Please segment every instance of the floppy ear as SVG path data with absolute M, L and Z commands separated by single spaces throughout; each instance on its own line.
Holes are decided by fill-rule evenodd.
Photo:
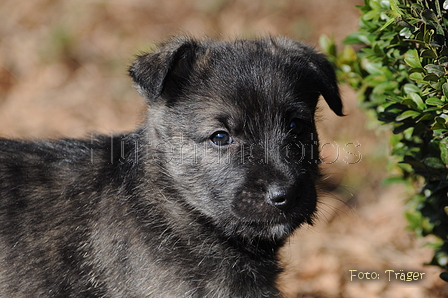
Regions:
M 340 96 L 339 89 L 337 84 L 337 80 L 334 69 L 332 65 L 326 58 L 324 55 L 315 53 L 311 56 L 313 57 L 309 63 L 315 73 L 317 81 L 318 89 L 321 94 L 333 112 L 339 116 L 344 116 L 343 111 L 342 113 L 343 105 Z
M 333 67 L 324 55 L 318 53 L 311 47 L 305 44 L 289 39 L 282 37 L 277 38 L 271 38 L 270 41 L 275 45 L 287 51 L 286 54 L 290 56 L 291 52 L 295 54 L 297 59 L 298 67 L 303 69 L 304 67 L 307 75 L 309 75 L 312 80 L 313 87 L 318 89 L 316 91 L 322 95 L 329 106 L 337 115 L 342 116 L 344 115 L 342 111 L 343 107 L 339 92 L 335 71 Z
M 130 68 L 129 73 L 135 83 L 135 87 L 142 97 L 144 97 L 147 103 L 150 104 L 160 99 L 169 78 L 176 77 L 179 79 L 185 78 L 191 71 L 192 65 L 198 46 L 197 42 L 189 38 L 184 37 L 173 39 L 162 45 L 155 52 L 145 54 L 138 56 L 136 60 Z

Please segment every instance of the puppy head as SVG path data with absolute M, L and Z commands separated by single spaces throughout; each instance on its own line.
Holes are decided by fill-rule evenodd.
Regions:
M 282 240 L 303 223 L 311 223 L 316 206 L 316 182 L 319 178 L 319 154 L 314 118 L 318 98 L 321 94 L 329 106 L 337 115 L 342 115 L 342 105 L 333 68 L 325 58 L 306 45 L 284 38 L 269 38 L 251 41 L 241 40 L 230 42 L 177 38 L 163 44 L 156 52 L 140 56 L 130 69 L 130 73 L 140 94 L 144 97 L 148 105 L 147 136 L 161 172 L 176 194 L 172 200 L 177 200 L 207 220 L 228 237 L 258 238 Z

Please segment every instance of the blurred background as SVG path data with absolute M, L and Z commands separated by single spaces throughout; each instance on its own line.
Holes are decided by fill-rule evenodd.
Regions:
M 363 4 L 361 0 L 128 0 L 1 0 L 0 5 L 0 136 L 18 138 L 87 137 L 90 132 L 111 133 L 133 130 L 141 121 L 145 110 L 144 103 L 132 86 L 126 70 L 138 53 L 152 50 L 157 43 L 173 35 L 185 34 L 230 39 L 237 37 L 250 38 L 267 35 L 284 35 L 318 47 L 318 39 L 323 34 L 333 37 L 339 45 L 346 35 L 356 30 L 359 14 L 356 5 Z M 312 297 L 318 298 L 355 297 L 406 297 L 413 298 L 448 297 L 446 285 L 438 278 L 440 269 L 422 264 L 431 260 L 432 252 L 423 239 L 417 239 L 407 229 L 403 214 L 409 190 L 397 185 L 383 185 L 382 180 L 394 170 L 388 168 L 388 132 L 383 128 L 379 128 L 359 109 L 354 92 L 345 86 L 341 86 L 347 116 L 340 118 L 332 114 L 326 105 L 322 104 L 318 114 L 325 180 L 321 188 L 319 215 L 315 226 L 301 228 L 288 242 L 281 255 L 287 269 L 278 283 L 287 298 Z M 423 280 L 419 282 L 389 281 L 384 270 L 425 272 Z M 350 270 L 380 273 L 379 280 L 352 279 Z

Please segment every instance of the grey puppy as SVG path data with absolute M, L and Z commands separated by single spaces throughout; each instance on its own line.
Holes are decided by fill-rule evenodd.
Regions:
M 306 45 L 284 38 L 270 38 L 228 42 L 177 37 L 163 44 L 154 52 L 139 56 L 130 69 L 136 88 L 146 101 L 148 112 L 144 124 L 131 133 L 111 136 L 99 135 L 86 140 L 64 139 L 53 141 L 0 140 L 0 297 L 239 297 L 281 297 L 275 283 L 280 270 L 277 252 L 290 234 L 304 223 L 311 223 L 316 209 L 316 185 L 320 179 L 317 136 L 314 119 L 317 101 L 321 94 L 335 114 L 342 115 L 342 105 L 332 67 L 325 58 Z

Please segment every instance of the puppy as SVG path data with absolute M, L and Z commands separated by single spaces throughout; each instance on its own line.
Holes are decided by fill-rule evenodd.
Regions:
M 312 222 L 316 207 L 316 184 L 319 179 L 318 141 L 313 117 L 320 94 L 336 114 L 342 115 L 342 105 L 333 69 L 327 60 L 308 46 L 285 38 L 270 38 L 228 42 L 177 37 L 163 44 L 154 52 L 139 56 L 129 71 L 137 90 L 146 101 L 148 110 L 145 122 L 132 133 L 109 136 L 98 135 L 86 140 L 71 139 L 27 141 L 1 139 L 0 145 L 0 297 L 210 297 L 253 298 L 282 296 L 276 288 L 276 278 L 280 270 L 276 253 L 289 235 L 303 224 Z

